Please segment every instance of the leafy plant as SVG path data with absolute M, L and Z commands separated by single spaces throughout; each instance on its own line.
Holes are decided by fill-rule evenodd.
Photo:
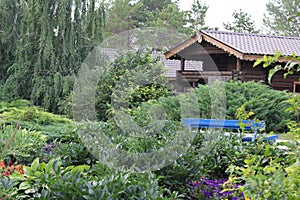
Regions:
M 8 191 L 15 191 L 11 197 L 18 199 L 139 199 L 143 200 L 150 199 L 156 200 L 157 199 L 179 199 L 180 195 L 170 192 L 166 189 L 162 188 L 158 184 L 159 177 L 150 172 L 140 173 L 129 170 L 113 170 L 100 164 L 96 164 L 91 168 L 86 165 L 71 166 L 63 167 L 60 159 L 53 159 L 46 163 L 40 163 L 38 158 L 32 162 L 31 166 L 24 166 L 25 175 L 17 174 L 9 175 L 9 179 L 0 179 L 0 181 L 9 182 L 11 186 L 10 187 L 6 187 Z
M 0 158 L 3 159 L 10 157 L 10 159 L 15 160 L 22 163 L 24 162 L 26 163 L 30 162 L 29 163 L 33 160 L 35 155 L 37 155 L 36 149 L 38 149 L 45 143 L 46 139 L 46 137 L 39 132 L 35 131 L 29 131 L 26 129 L 15 129 L 15 127 L 10 125 L 7 126 L 3 125 L 0 130 L 0 137 L 1 141 L 5 141 L 0 144 Z
M 19 181 L 18 193 L 15 197 L 19 199 L 30 198 L 40 198 L 44 199 L 55 198 L 71 199 L 80 194 L 74 186 L 84 179 L 83 176 L 83 172 L 89 169 L 90 167 L 85 165 L 71 166 L 64 168 L 61 167 L 61 161 L 58 159 L 53 159 L 47 163 L 40 163 L 38 157 L 32 162 L 31 166 L 24 166 L 24 175 L 11 175 L 10 179 Z
M 235 166 L 233 165 L 228 168 L 228 171 L 231 175 L 230 181 L 244 184 L 241 188 L 246 197 L 253 199 L 299 199 L 299 174 L 295 174 L 299 166 L 299 148 L 297 144 L 289 143 L 289 150 L 283 150 L 278 148 L 276 144 L 270 145 L 266 143 L 258 143 L 256 148 L 252 148 L 252 150 L 245 152 L 245 159 L 243 165 Z
M 12 200 L 16 199 L 13 197 L 17 195 L 17 187 L 16 187 L 18 183 L 17 181 L 11 180 L 7 177 L 3 177 L 1 178 L 0 179 L 0 198 L 6 200 Z
M 300 71 L 300 67 L 299 63 L 300 57 L 295 54 L 294 54 L 290 56 L 283 56 L 281 52 L 277 52 L 274 56 L 267 56 L 265 55 L 262 59 L 258 59 L 254 64 L 253 66 L 255 67 L 260 65 L 262 64 L 264 68 L 271 67 L 270 71 L 269 69 L 268 80 L 269 84 L 272 84 L 272 77 L 277 73 L 281 71 L 284 72 L 283 75 L 284 78 L 287 78 L 287 76 L 295 74 L 299 72 Z M 279 64 L 278 62 L 280 58 L 283 58 L 290 60 L 284 64 Z
M 66 135 L 74 134 L 73 129 L 74 129 L 73 122 L 69 119 L 59 115 L 57 115 L 47 112 L 40 108 L 35 106 L 31 106 L 29 101 L 25 100 L 18 100 L 11 102 L 0 102 L 0 120 L 1 118 L 0 124 L 10 125 L 17 125 L 17 122 L 20 121 L 20 126 L 28 129 L 28 130 L 41 132 L 44 135 L 48 135 L 47 140 L 51 141 L 55 138 L 65 137 L 63 136 Z
M 297 199 L 300 197 L 299 188 L 299 161 L 298 161 L 292 165 L 285 168 L 277 159 L 271 161 L 269 165 L 261 166 L 257 165 L 257 161 L 262 162 L 261 158 L 253 155 L 253 158 L 245 160 L 247 165 L 242 168 L 236 168 L 236 170 L 240 176 L 240 180 L 244 181 L 245 185 L 242 187 L 244 192 L 246 196 L 252 199 Z
M 96 107 L 99 119 L 105 121 L 110 118 L 115 111 L 114 109 L 119 109 L 121 105 L 127 104 L 128 108 L 132 108 L 139 105 L 143 102 L 161 97 L 170 95 L 168 89 L 163 85 L 167 83 L 167 80 L 164 74 L 164 69 L 162 64 L 159 60 L 159 57 L 155 58 L 151 53 L 146 51 L 142 53 L 130 53 L 122 56 L 113 63 L 111 65 L 106 72 L 101 75 L 97 89 L 96 100 Z M 112 108 L 111 105 L 113 99 L 117 107 Z

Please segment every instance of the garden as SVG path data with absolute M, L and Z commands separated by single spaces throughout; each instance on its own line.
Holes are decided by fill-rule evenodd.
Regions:
M 300 96 L 283 91 L 275 91 L 265 83 L 232 81 L 216 82 L 212 85 L 201 85 L 185 93 L 179 94 L 169 87 L 163 66 L 159 57 L 153 58 L 152 51 L 166 48 L 151 48 L 151 38 L 158 38 L 160 43 L 172 40 L 179 42 L 178 36 L 183 34 L 189 37 L 200 29 L 217 29 L 206 24 L 204 20 L 208 6 L 197 0 L 189 11 L 181 11 L 177 1 L 166 0 L 108 1 L 86 0 L 58 0 L 44 1 L 30 0 L 22 1 L 0 0 L 0 193 L 0 200 L 30 199 L 87 200 L 128 200 L 203 200 L 207 199 L 224 200 L 275 200 L 279 199 L 300 200 L 300 137 L 299 114 Z M 83 82 L 87 82 L 99 75 L 96 86 L 88 88 L 77 87 L 78 91 L 91 90 L 85 97 L 76 101 L 76 81 L 89 54 L 93 49 L 112 50 L 101 46 L 109 38 L 118 48 L 130 40 L 135 50 L 138 34 L 133 34 L 133 38 L 121 39 L 120 32 L 148 27 L 165 28 L 178 32 L 175 37 L 166 39 L 151 33 L 149 36 L 142 34 L 142 43 L 149 51 L 145 52 L 139 47 L 137 53 L 128 53 L 118 57 L 102 74 L 94 73 L 94 67 L 108 62 L 107 57 L 101 55 L 92 61 L 93 66 L 86 65 L 91 71 Z M 217 117 L 227 119 L 265 121 L 267 127 L 260 132 L 256 142 L 242 142 L 244 131 L 233 133 L 229 130 L 214 130 L 205 129 L 191 131 L 183 125 L 184 118 L 202 118 L 209 119 Z M 297 5 L 276 1 L 267 4 L 269 14 L 265 20 L 272 32 L 293 36 L 298 33 L 299 27 L 296 19 L 300 14 L 295 9 Z M 273 58 L 265 56 L 263 60 L 257 61 L 255 65 L 263 64 L 272 75 L 282 70 L 287 71 L 284 77 L 299 71 L 299 58 L 294 54 L 287 66 L 278 66 L 276 60 L 282 55 L 278 54 Z M 233 13 L 241 23 L 244 30 L 256 31 L 248 14 L 241 11 Z M 279 135 L 279 140 L 275 143 L 264 141 L 265 135 Z M 284 16 L 283 20 L 273 21 L 273 16 Z M 227 27 L 233 31 L 237 29 L 228 23 Z M 96 111 L 90 119 L 90 111 Z
M 210 96 L 211 88 L 207 85 L 201 85 L 187 93 L 176 95 L 166 89 L 154 85 L 138 88 L 132 96 L 129 107 L 124 111 L 134 119 L 139 126 L 144 127 L 152 123 L 153 117 L 153 108 L 164 108 L 165 119 L 160 131 L 143 138 L 135 136 L 134 132 L 140 132 L 135 127 L 125 130 L 120 128 L 113 118 L 114 112 L 109 103 L 105 103 L 105 97 L 99 97 L 97 104 L 99 110 L 106 109 L 99 118 L 104 120 L 80 128 L 77 123 L 73 121 L 70 115 L 58 115 L 47 112 L 40 107 L 32 106 L 28 100 L 18 100 L 0 103 L 0 117 L 1 121 L 0 146 L 0 199 L 184 199 L 284 199 L 295 200 L 300 198 L 300 178 L 299 145 L 300 139 L 298 106 L 300 101 L 300 97 L 283 91 L 276 91 L 261 83 L 249 82 L 230 81 L 223 84 L 226 95 L 226 119 L 245 119 L 264 120 L 267 126 L 256 142 L 242 142 L 241 137 L 233 134 L 225 136 L 222 131 L 199 130 L 194 135 L 190 145 L 185 149 L 184 153 L 163 167 L 152 170 L 139 170 L 133 167 L 113 167 L 100 160 L 90 147 L 97 144 L 86 145 L 79 131 L 94 127 L 114 145 L 123 150 L 130 152 L 134 155 L 165 148 L 176 139 L 176 133 L 180 134 L 183 117 L 180 102 L 185 102 L 185 108 L 189 114 L 195 106 L 195 102 L 188 100 L 195 96 L 198 103 L 200 116 L 204 118 L 211 118 L 212 109 Z M 264 134 L 278 134 L 281 140 L 275 144 L 271 144 L 263 140 Z M 102 143 L 100 135 L 91 140 Z M 185 136 L 190 136 L 189 130 L 183 129 Z M 102 90 L 108 87 L 99 87 L 100 95 Z M 115 74 L 119 70 L 112 70 Z

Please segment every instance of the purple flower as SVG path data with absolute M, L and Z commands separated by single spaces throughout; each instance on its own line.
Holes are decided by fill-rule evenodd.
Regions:
M 51 151 L 55 148 L 55 144 L 51 142 L 51 143 L 46 144 L 44 148 L 43 147 L 44 151 L 49 152 L 53 152 Z
M 193 186 L 195 188 L 199 187 L 198 186 L 198 182 L 196 181 L 194 181 Z
M 243 200 L 245 199 L 242 192 L 240 195 L 240 198 L 233 196 L 232 195 L 236 193 L 237 195 L 238 190 L 237 190 L 241 185 L 236 184 L 228 185 L 223 186 L 227 179 L 211 180 L 207 178 L 201 178 L 199 182 L 195 181 L 191 182 L 194 188 L 195 189 L 199 188 L 203 193 L 203 194 L 206 198 L 219 197 L 220 199 L 225 198 L 230 198 L 234 200 L 242 199 Z M 231 191 L 226 191 L 222 192 L 224 188 L 232 189 L 236 189 Z

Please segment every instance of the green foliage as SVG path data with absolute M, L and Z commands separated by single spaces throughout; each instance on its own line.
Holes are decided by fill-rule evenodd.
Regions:
M 188 32 L 189 35 L 193 35 L 194 34 L 200 30 L 204 29 L 208 29 L 209 28 L 205 26 L 205 19 L 206 13 L 209 7 L 204 3 L 201 2 L 201 0 L 195 0 L 192 5 L 190 10 L 186 12 L 188 23 L 190 24 L 189 26 L 190 32 Z
M 71 120 L 68 119 L 58 115 L 43 111 L 44 110 L 40 108 L 35 106 L 30 106 L 30 102 L 28 101 L 22 100 L 19 100 L 8 103 L 9 102 L 1 102 L 0 105 L 0 116 L 3 121 L 3 123 L 12 123 L 17 121 L 18 120 L 34 123 L 42 125 L 46 125 L 58 123 L 71 123 Z
M 40 148 L 45 142 L 47 137 L 43 135 L 39 132 L 33 131 L 29 131 L 25 129 L 20 129 L 13 126 L 7 125 L 9 126 L 3 125 L 0 130 L 0 160 L 7 158 L 11 160 L 16 160 L 19 162 L 24 163 L 31 162 L 37 154 L 36 149 Z
M 246 111 L 250 111 L 254 113 L 253 117 L 258 120 L 262 120 L 266 122 L 267 131 L 285 130 L 285 123 L 291 119 L 291 115 L 285 112 L 285 110 L 289 105 L 289 103 L 285 101 L 289 99 L 288 93 L 274 90 L 267 86 L 259 83 L 249 82 L 244 83 L 238 82 L 229 82 L 226 86 L 227 110 L 227 116 L 233 119 L 238 108 L 244 104 L 246 109 Z
M 103 199 L 139 199 L 143 200 L 150 199 L 169 199 L 168 196 L 164 197 L 164 192 L 167 193 L 168 191 L 159 186 L 158 182 L 161 178 L 150 172 L 142 173 L 133 172 L 130 170 L 123 171 L 118 170 L 114 171 L 110 170 L 106 170 L 106 174 L 103 174 L 103 168 L 99 165 L 95 165 L 93 170 L 95 174 L 95 183 L 92 185 L 85 185 L 93 188 L 92 189 L 93 193 L 89 193 L 89 195 L 85 195 L 90 199 L 94 199 L 96 197 Z M 170 199 L 178 199 L 176 193 L 172 193 Z M 84 189 L 90 189 L 86 187 Z M 101 167 L 99 170 L 99 166 Z
M 48 152 L 47 152 L 43 149 L 39 150 L 42 152 L 38 155 L 43 158 L 43 161 L 47 161 L 54 158 L 61 158 L 62 166 L 77 165 L 91 165 L 95 163 L 96 162 L 96 158 L 88 151 L 86 147 L 78 137 L 78 135 L 73 133 L 70 137 L 65 137 L 65 136 L 59 139 L 57 137 L 53 142 L 49 143 L 54 145 L 54 147 Z
M 83 165 L 75 166 L 69 166 L 65 168 L 61 168 L 61 161 L 57 159 L 50 160 L 48 163 L 41 163 L 37 157 L 32 163 L 30 167 L 28 166 L 24 166 L 25 175 L 11 175 L 10 179 L 19 181 L 18 189 L 18 193 L 15 197 L 18 199 L 39 198 L 46 199 L 53 198 L 72 199 L 77 196 L 80 196 L 80 192 L 76 191 L 78 186 L 84 179 L 83 173 L 91 167 Z
M 283 77 L 286 78 L 287 78 L 287 76 L 300 72 L 300 64 L 299 66 L 300 57 L 295 54 L 294 54 L 291 56 L 284 56 L 284 58 L 289 60 L 287 63 L 283 64 L 278 64 L 278 60 L 282 57 L 282 53 L 281 52 L 277 52 L 274 56 L 267 56 L 265 55 L 262 59 L 258 59 L 254 64 L 254 67 L 258 66 L 262 64 L 264 68 L 271 67 L 270 71 L 269 69 L 268 80 L 269 84 L 272 84 L 272 78 L 274 75 L 275 74 L 281 71 L 284 72 Z
M 293 134 L 295 139 L 298 138 L 299 140 L 300 136 L 300 123 L 299 119 L 300 103 L 300 96 L 295 94 L 289 99 L 290 106 L 291 105 L 290 107 L 286 109 L 286 112 L 293 114 L 295 116 L 295 120 L 291 120 L 291 121 L 287 123 L 288 129 L 289 127 L 289 132 L 287 133 Z
M 12 125 L 16 125 L 19 120 L 21 125 L 21 126 L 29 130 L 41 132 L 43 135 L 47 135 L 47 139 L 51 141 L 51 138 L 58 138 L 68 134 L 73 132 L 74 127 L 71 120 L 62 116 L 53 114 L 48 112 L 46 112 L 42 109 L 38 107 L 34 106 L 30 106 L 30 102 L 25 100 L 18 100 L 11 102 L 0 102 L 0 114 L 1 124 Z
M 164 74 L 164 69 L 162 64 L 159 60 L 159 58 L 155 58 L 148 52 L 144 53 L 134 53 L 126 54 L 117 59 L 100 78 L 96 95 L 96 107 L 99 120 L 106 120 L 110 118 L 115 111 L 123 107 L 118 105 L 122 105 L 126 104 L 130 109 L 138 105 L 142 102 L 169 95 L 170 93 L 164 85 L 166 84 L 167 80 Z M 112 108 L 111 104 L 113 98 L 116 107 Z
M 179 6 L 178 1 L 164 0 L 141 0 L 137 1 L 125 0 L 117 0 L 107 5 L 108 9 L 108 15 L 106 23 L 106 34 L 108 35 L 117 34 L 124 31 L 129 30 L 136 28 L 155 27 L 163 28 L 167 28 L 181 33 L 189 35 L 193 34 L 203 28 L 205 23 L 204 20 L 208 7 L 199 0 L 195 1 L 190 11 L 184 11 L 180 10 Z
M 299 7 L 300 1 L 298 0 L 275 0 L 268 2 L 266 5 L 267 12 L 264 17 L 263 21 L 265 26 L 269 28 L 269 31 L 277 35 L 294 36 L 299 37 L 300 35 L 299 27 L 300 23 L 299 17 L 294 17 L 299 11 Z
M 204 177 L 208 177 L 211 179 L 215 179 L 228 178 L 229 173 L 233 177 L 237 175 L 235 169 L 245 165 L 244 160 L 252 155 L 264 156 L 264 165 L 269 164 L 273 158 L 277 158 L 289 164 L 293 161 L 290 156 L 283 151 L 275 147 L 270 147 L 269 143 L 262 142 L 262 140 L 259 136 L 258 142 L 242 142 L 242 136 L 236 135 L 224 136 L 224 133 L 220 131 L 200 131 L 196 136 L 191 146 L 185 154 L 170 165 L 160 170 L 156 171 L 156 173 L 163 176 L 161 183 L 164 187 L 169 188 L 173 191 L 177 191 L 187 197 L 194 197 L 194 189 L 191 184 L 192 181 L 198 181 Z
M 3 177 L 5 178 L 0 178 L 0 198 L 10 200 L 14 200 L 13 195 L 14 197 L 17 193 L 17 187 L 14 187 L 17 185 L 17 181 L 11 180 L 7 177 Z
M 18 28 L 21 23 L 21 17 L 19 11 L 22 10 L 25 4 L 24 2 L 20 2 L 7 0 L 4 0 L 0 2 L 0 38 L 0 86 L 3 86 L 2 85 L 8 77 L 8 75 L 7 71 L 14 61 L 15 57 L 15 48 L 17 44 L 17 40 L 21 30 L 17 30 L 17 26 Z
M 245 160 L 245 166 L 232 168 L 232 172 L 239 175 L 238 180 L 246 183 L 242 188 L 244 195 L 252 199 L 299 199 L 300 195 L 299 190 L 299 168 L 299 147 L 295 146 L 293 148 L 290 152 L 286 152 L 279 149 L 275 145 L 271 146 L 265 146 L 263 154 L 249 154 Z
M 99 164 L 95 165 L 91 168 L 85 165 L 72 166 L 62 167 L 61 159 L 53 159 L 46 163 L 41 163 L 38 158 L 32 162 L 31 166 L 24 166 L 25 174 L 12 175 L 7 178 L 0 179 L 0 184 L 2 183 L 6 184 L 6 190 L 2 189 L 2 190 L 12 192 L 17 190 L 17 192 L 11 193 L 11 197 L 18 199 L 103 199 L 156 199 L 172 199 L 170 198 L 164 198 L 164 193 L 169 192 L 158 185 L 158 180 L 161 179 L 152 173 L 137 173 L 130 170 L 117 170 L 119 171 L 112 170 Z M 175 192 L 169 195 L 173 199 L 177 199 L 178 196 Z
M 12 29 L 5 30 L 4 44 L 8 43 L 5 39 L 12 39 L 13 50 L 9 45 L 9 51 L 4 60 L 9 59 L 9 63 L 5 63 L 5 67 L 0 68 L 5 70 L 4 76 L 5 78 L 1 91 L 1 95 L 0 99 L 4 100 L 25 99 L 30 99 L 33 105 L 39 105 L 52 112 L 61 113 L 57 104 L 69 95 L 73 86 L 74 79 L 80 65 L 95 43 L 102 40 L 102 29 L 104 25 L 104 16 L 102 4 L 97 4 L 96 0 L 88 1 L 72 0 L 39 1 L 30 0 L 19 3 L 12 1 L 11 5 L 6 5 L 8 1 L 1 2 L 1 13 L 5 12 L 6 7 L 14 7 L 12 15 L 10 17 L 10 21 L 0 21 L 6 28 L 8 22 L 14 25 Z M 7 18 L 5 13 L 4 20 Z
M 235 10 L 232 15 L 233 16 L 235 21 L 231 23 L 230 22 L 224 23 L 223 24 L 224 28 L 231 31 L 236 32 L 255 33 L 259 33 L 259 30 L 256 30 L 256 28 L 254 22 L 249 14 L 244 12 L 241 10 L 237 11 Z
M 224 101 L 226 100 L 227 105 L 226 116 L 227 119 L 236 119 L 236 111 L 244 105 L 246 113 L 247 112 L 255 113 L 251 116 L 254 119 L 266 121 L 267 131 L 282 131 L 286 129 L 286 123 L 293 119 L 293 115 L 284 111 L 291 105 L 286 101 L 290 98 L 287 92 L 274 90 L 267 86 L 260 83 L 252 82 L 246 82 L 244 83 L 236 81 L 232 81 L 230 82 L 223 83 L 225 88 Z M 225 112 L 220 104 L 224 100 L 220 99 L 211 99 L 211 96 L 214 91 L 206 85 L 199 85 L 197 89 L 196 87 L 192 92 L 182 95 L 180 103 L 178 97 L 170 97 L 162 98 L 156 101 L 152 101 L 144 104 L 138 109 L 147 110 L 147 108 L 151 108 L 151 105 L 156 105 L 164 109 L 167 119 L 171 120 L 182 121 L 181 116 L 185 115 L 186 117 L 199 115 L 200 118 L 211 118 L 212 114 Z M 191 100 L 193 96 L 196 96 L 198 102 Z M 220 94 L 218 98 L 220 98 L 224 95 Z M 215 108 L 211 107 L 215 104 Z M 184 110 L 180 109 L 184 106 Z
M 185 12 L 180 10 L 178 4 L 174 3 L 171 3 L 160 11 L 153 12 L 149 13 L 148 25 L 151 27 L 166 28 L 172 30 L 174 30 L 181 33 L 185 33 L 187 30 L 186 26 L 187 22 L 185 18 Z
M 107 8 L 108 10 L 108 14 L 106 22 L 105 31 L 108 36 L 114 34 L 118 34 L 125 31 L 130 30 L 134 28 L 134 25 L 138 23 L 134 16 L 137 13 L 141 6 L 141 3 L 137 3 L 135 4 L 130 0 L 116 0 L 112 2 L 112 4 Z

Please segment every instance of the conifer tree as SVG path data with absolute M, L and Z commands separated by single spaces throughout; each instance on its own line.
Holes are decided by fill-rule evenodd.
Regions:
M 299 12 L 300 6 L 300 0 L 272 0 L 267 3 L 266 6 L 267 13 L 264 16 L 264 20 L 263 18 L 264 25 L 268 28 L 270 32 L 277 35 L 292 36 L 300 37 L 300 18 L 298 17 L 293 17 L 299 15 L 300 16 Z
M 22 8 L 24 5 L 23 1 L 0 0 L 0 5 L 0 84 L 3 84 L 4 82 L 7 78 L 7 71 L 9 66 L 14 62 L 15 56 L 16 44 L 19 32 L 18 27 L 20 26 L 21 22 L 22 12 Z
M 59 112 L 58 104 L 60 100 L 66 98 L 70 93 L 73 86 L 73 80 L 80 65 L 88 53 L 97 42 L 102 40 L 102 30 L 104 22 L 104 11 L 101 4 L 94 0 L 27 0 L 22 13 L 22 23 L 19 27 L 19 36 L 16 45 L 15 58 L 14 62 L 9 68 L 9 76 L 5 84 L 5 93 L 10 95 L 11 98 L 19 98 L 30 99 L 34 105 L 39 105 L 52 112 Z
M 228 22 L 227 23 L 223 23 L 224 28 L 228 30 L 236 32 L 253 33 L 259 33 L 259 30 L 257 30 L 255 24 L 254 20 L 252 20 L 250 15 L 248 13 L 244 12 L 241 10 L 237 11 L 235 10 L 232 15 L 234 17 L 234 21 L 232 23 Z

